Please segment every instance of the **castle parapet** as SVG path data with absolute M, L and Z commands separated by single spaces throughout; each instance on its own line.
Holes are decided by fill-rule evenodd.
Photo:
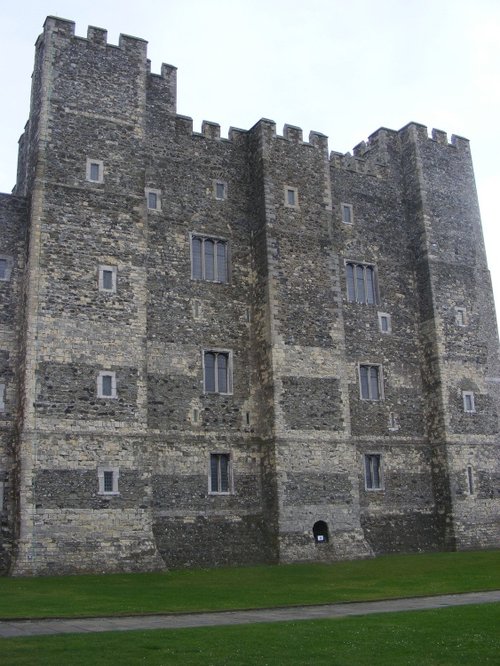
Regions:
M 97 27 L 93 26 L 89 26 L 87 33 L 87 39 L 94 44 L 101 46 L 107 46 L 107 30 Z

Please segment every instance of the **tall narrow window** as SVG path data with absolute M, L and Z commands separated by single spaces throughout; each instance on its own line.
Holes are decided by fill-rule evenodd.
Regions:
M 5 410 L 5 383 L 0 383 L 0 412 L 4 412 Z
M 353 220 L 353 206 L 350 204 L 341 203 L 342 218 L 342 222 L 345 224 L 352 224 Z
M 4 255 L 0 255 L 0 281 L 9 281 L 12 269 L 13 261 L 11 257 Z
M 468 465 L 470 466 L 467 466 L 467 479 L 468 491 L 471 496 L 474 492 L 473 473 L 472 466 Z
M 231 361 L 231 353 L 227 351 L 205 351 L 203 355 L 204 367 L 204 389 L 206 393 L 223 393 L 227 394 L 232 392 Z
M 375 365 L 360 365 L 359 368 L 360 394 L 361 399 L 377 401 L 381 399 L 382 395 L 382 373 L 381 366 Z
M 226 199 L 227 195 L 227 186 L 225 182 L 221 181 L 214 181 L 214 195 L 217 200 L 222 200 Z
M 475 399 L 473 391 L 462 391 L 463 402 L 463 406 L 464 412 L 469 413 L 475 413 Z
M 97 392 L 99 398 L 117 398 L 116 383 L 116 377 L 115 372 L 103 371 L 99 373 L 97 381 Z
M 210 493 L 230 493 L 230 455 L 226 453 L 210 454 Z
M 192 235 L 191 240 L 192 278 L 220 282 L 224 283 L 228 281 L 228 244 L 224 240 Z
M 462 307 L 455 307 L 455 321 L 458 326 L 466 327 L 467 323 L 466 314 L 466 309 Z
M 391 315 L 385 313 L 379 312 L 378 314 L 379 328 L 380 332 L 388 334 L 392 332 L 391 319 Z
M 351 263 L 347 261 L 346 266 L 347 296 L 349 302 L 355 302 L 367 304 L 374 304 L 377 300 L 377 292 L 375 268 L 371 265 Z
M 298 207 L 298 189 L 294 187 L 285 186 L 285 206 L 290 207 Z
M 382 488 L 381 467 L 381 454 L 367 454 L 364 456 L 365 470 L 365 488 L 368 490 L 377 490 Z
M 161 190 L 156 189 L 146 188 L 145 191 L 147 206 L 148 210 L 157 210 L 157 211 L 161 210 Z
M 86 172 L 86 177 L 88 181 L 99 183 L 103 183 L 103 163 L 101 160 L 97 160 L 87 159 Z
M 117 266 L 111 266 L 99 265 L 99 282 L 98 286 L 100 291 L 111 292 L 116 292 L 117 272 Z

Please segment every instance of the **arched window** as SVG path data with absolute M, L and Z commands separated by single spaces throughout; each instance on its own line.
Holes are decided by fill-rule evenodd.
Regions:
M 328 542 L 329 537 L 328 536 L 328 527 L 325 521 L 320 520 L 316 522 L 313 526 L 313 532 L 314 538 L 316 543 L 324 543 Z

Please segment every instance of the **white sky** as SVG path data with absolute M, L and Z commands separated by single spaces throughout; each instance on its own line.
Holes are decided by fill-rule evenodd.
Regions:
M 330 150 L 346 152 L 382 125 L 396 130 L 413 121 L 470 138 L 486 244 L 497 303 L 500 310 L 500 233 L 497 229 L 500 205 L 496 189 L 500 186 L 500 87 L 500 4 L 499 0 L 178 0 L 103 0 L 96 4 L 83 0 L 21 0 L 17 3 L 3 0 L 0 27 L 0 81 L 4 92 L 0 115 L 0 191 L 10 192 L 15 182 L 18 138 L 28 117 L 30 84 L 35 41 L 48 14 L 76 21 L 76 35 L 86 36 L 88 24 L 108 29 L 108 43 L 117 44 L 120 32 L 146 39 L 153 72 L 159 73 L 162 61 L 178 67 L 178 112 L 193 117 L 196 131 L 204 118 L 221 124 L 224 137 L 230 125 L 248 129 L 263 116 L 275 120 L 280 134 L 284 122 L 302 127 L 306 139 L 311 128 L 328 135 Z

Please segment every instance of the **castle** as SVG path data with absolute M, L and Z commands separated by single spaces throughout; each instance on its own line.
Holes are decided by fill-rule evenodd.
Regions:
M 347 155 L 328 152 L 327 137 L 314 131 L 305 142 L 300 129 L 286 124 L 280 137 L 273 122 L 262 118 L 251 130 L 231 129 L 224 139 L 217 124 L 204 121 L 200 133 L 194 132 L 191 119 L 176 114 L 176 69 L 163 64 L 160 75 L 150 73 L 145 41 L 122 34 L 118 46 L 107 44 L 106 30 L 90 27 L 87 38 L 74 36 L 74 22 L 48 16 L 36 46 L 30 117 L 20 141 L 17 182 L 12 195 L 0 195 L 0 567 L 13 575 L 154 570 L 167 567 L 331 560 L 401 552 L 499 547 L 499 394 L 498 341 L 468 140 L 411 123 L 398 131 L 381 128 Z

